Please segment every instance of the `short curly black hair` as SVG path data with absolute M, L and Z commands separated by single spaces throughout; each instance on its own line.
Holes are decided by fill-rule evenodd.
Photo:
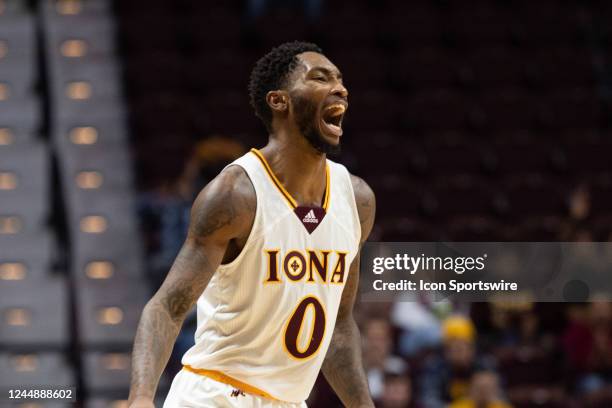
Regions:
M 253 107 L 257 116 L 262 120 L 268 131 L 271 131 L 272 113 L 266 101 L 266 96 L 269 91 L 279 89 L 285 86 L 285 82 L 288 76 L 297 65 L 298 61 L 296 56 L 304 52 L 313 52 L 322 53 L 322 49 L 315 44 L 307 42 L 294 41 L 281 44 L 274 48 L 257 61 L 251 73 L 250 79 L 248 87 L 251 107 Z

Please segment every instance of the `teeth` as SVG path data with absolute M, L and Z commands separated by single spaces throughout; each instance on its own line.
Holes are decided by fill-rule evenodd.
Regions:
M 344 105 L 340 104 L 335 104 L 330 106 L 325 109 L 327 111 L 331 110 L 335 110 L 339 112 L 333 112 L 337 115 L 340 114 L 342 114 L 346 111 L 346 107 Z

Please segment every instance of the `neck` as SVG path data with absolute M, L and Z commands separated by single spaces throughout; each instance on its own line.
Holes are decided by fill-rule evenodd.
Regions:
M 261 151 L 276 176 L 286 189 L 300 205 L 317 206 L 321 205 L 322 199 L 325 189 L 326 155 L 318 151 L 301 135 L 293 135 L 281 130 L 270 135 L 269 142 Z

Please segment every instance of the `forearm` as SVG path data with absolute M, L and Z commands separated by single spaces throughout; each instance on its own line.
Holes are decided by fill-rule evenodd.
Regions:
M 173 319 L 165 306 L 154 298 L 145 306 L 140 320 L 135 338 L 132 356 L 132 370 L 129 400 L 130 404 L 136 397 L 154 398 L 159 380 L 169 359 L 181 326 L 181 321 Z
M 337 323 L 331 343 L 322 367 L 323 374 L 345 406 L 350 408 L 365 407 L 374 407 L 370 394 L 366 376 L 362 365 L 360 339 L 359 329 L 352 317 Z

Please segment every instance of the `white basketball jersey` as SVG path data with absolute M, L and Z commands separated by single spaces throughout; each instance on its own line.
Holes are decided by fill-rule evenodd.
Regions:
M 341 297 L 351 264 L 357 253 L 361 234 L 360 223 L 349 173 L 344 166 L 327 160 L 327 178 L 325 198 L 322 207 L 297 207 L 295 201 L 282 186 L 259 151 L 253 150 L 232 163 L 243 168 L 253 184 L 257 198 L 256 214 L 250 234 L 242 251 L 232 262 L 220 266 L 197 302 L 198 326 L 195 335 L 195 345 L 182 357 L 185 369 L 231 384 L 244 391 L 283 401 L 300 402 L 307 398 L 314 384 L 332 338 Z

